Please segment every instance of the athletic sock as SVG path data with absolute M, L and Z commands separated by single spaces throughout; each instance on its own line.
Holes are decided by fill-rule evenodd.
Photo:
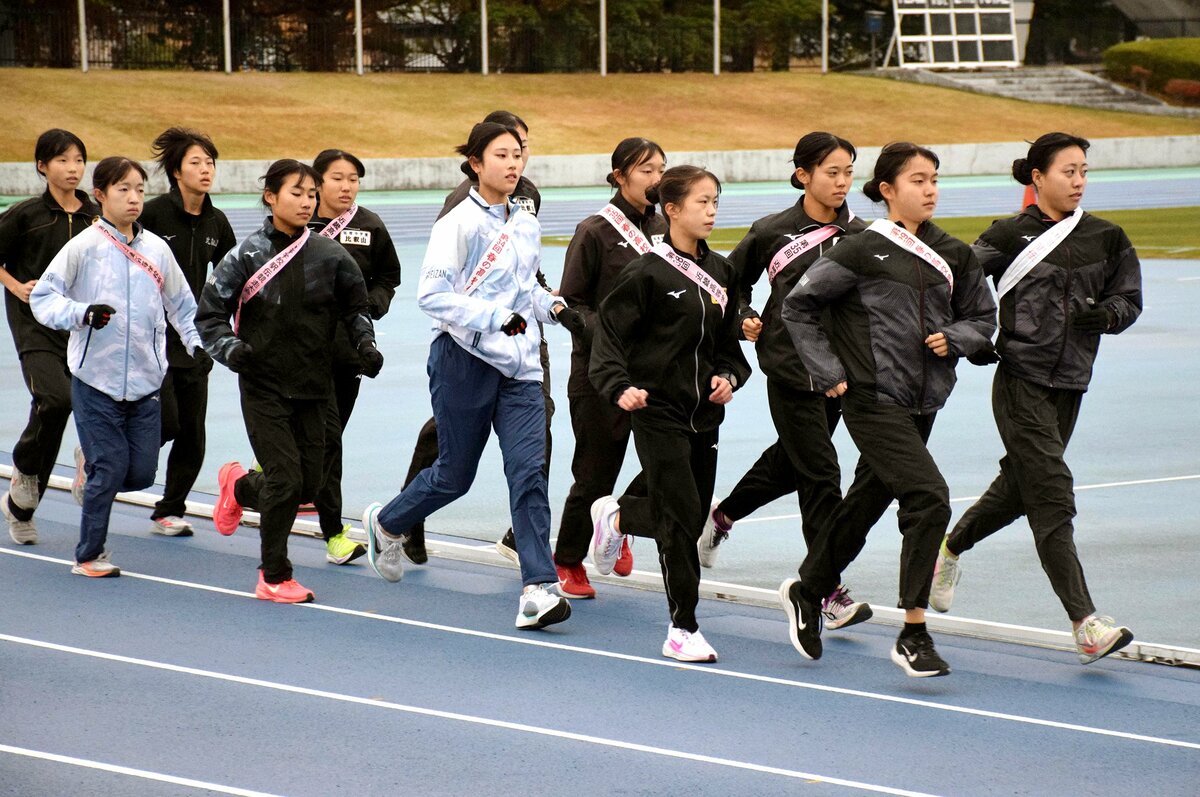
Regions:
M 925 622 L 913 623 L 905 622 L 902 630 L 899 635 L 900 638 L 906 638 L 919 633 L 927 633 L 927 627 Z

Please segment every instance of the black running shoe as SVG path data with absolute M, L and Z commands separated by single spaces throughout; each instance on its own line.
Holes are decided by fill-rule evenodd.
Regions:
M 900 637 L 891 651 L 891 658 L 909 677 L 932 677 L 948 675 L 951 671 L 949 666 L 940 656 L 935 649 L 932 637 L 926 632 L 919 632 L 906 637 Z
M 423 525 L 419 524 L 402 537 L 402 552 L 405 558 L 414 565 L 423 565 L 429 560 L 425 544 L 424 530 Z
M 519 564 L 519 559 L 516 547 L 514 533 L 510 527 L 501 538 L 495 543 L 495 547 L 498 553 L 515 564 Z
M 783 582 L 778 591 L 780 602 L 789 619 L 789 637 L 794 647 L 805 657 L 812 660 L 820 659 L 823 650 L 820 636 L 823 622 L 819 604 L 809 600 L 802 592 L 800 580 L 793 578 Z

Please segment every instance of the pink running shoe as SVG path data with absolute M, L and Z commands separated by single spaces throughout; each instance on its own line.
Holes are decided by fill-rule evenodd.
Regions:
M 235 495 L 235 483 L 248 472 L 237 462 L 229 462 L 222 466 L 218 474 L 218 483 L 219 487 L 218 498 L 213 513 L 213 519 L 216 529 L 223 535 L 229 536 L 235 532 L 242 518 L 243 508 L 237 501 Z
M 305 603 L 314 601 L 314 593 L 292 579 L 276 584 L 272 584 L 265 582 L 263 574 L 260 569 L 254 597 L 261 600 L 283 603 Z

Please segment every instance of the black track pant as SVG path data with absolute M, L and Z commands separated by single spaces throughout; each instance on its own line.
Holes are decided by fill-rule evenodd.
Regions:
M 857 397 L 852 390 L 842 397 L 843 418 L 860 455 L 853 483 L 828 525 L 821 529 L 800 569 L 801 580 L 810 595 L 825 597 L 840 584 L 842 571 L 858 556 L 869 532 L 895 498 L 899 502 L 898 525 L 903 537 L 900 562 L 898 607 L 905 609 L 926 608 L 936 557 L 951 516 L 948 487 L 926 446 L 936 414 L 915 415 L 902 408 L 879 403 L 873 396 Z
M 642 471 L 626 493 L 619 497 L 621 533 L 656 539 L 672 625 L 690 632 L 698 630 L 696 615 L 700 569 L 697 545 L 714 487 L 717 462 L 718 430 L 696 433 L 665 429 L 652 418 L 640 418 L 636 411 L 631 416 L 633 436 Z
M 767 449 L 720 504 L 721 512 L 731 520 L 739 520 L 780 497 L 796 491 L 802 518 L 802 531 L 805 542 L 809 546 L 841 502 L 840 468 L 831 436 L 841 416 L 840 400 L 827 398 L 823 394 L 797 390 L 770 378 L 767 385 L 769 406 L 779 439 Z
M 602 398 L 597 392 L 569 396 L 569 406 L 575 444 L 571 468 L 574 480 L 564 504 L 554 556 L 557 565 L 573 566 L 581 563 L 587 554 L 593 530 L 589 508 L 596 499 L 612 493 L 623 464 L 631 432 L 630 414 Z
M 234 496 L 243 507 L 259 510 L 263 579 L 270 584 L 292 579 L 292 567 L 287 555 L 288 539 L 300 503 L 312 500 L 321 482 L 322 473 L 326 399 L 287 399 L 275 393 L 257 388 L 241 380 L 241 399 L 244 421 L 254 454 L 262 468 L 262 472 L 251 472 L 237 481 Z
M 419 431 L 408 473 L 402 486 L 407 487 L 420 472 L 432 466 L 437 459 L 439 450 L 435 418 L 430 418 Z M 547 342 L 543 334 L 540 346 L 540 358 L 543 371 L 542 392 L 545 403 L 546 417 L 546 442 L 543 472 L 548 482 L 552 449 L 551 422 L 556 407 L 551 396 L 550 366 Z M 413 532 L 424 534 L 424 521 L 399 533 L 406 534 Z
M 1072 473 L 1064 460 L 1065 450 L 1076 423 L 1083 395 L 1082 391 L 1047 388 L 1012 375 L 1001 367 L 994 378 L 992 395 L 994 415 L 1007 454 L 1000 460 L 1000 474 L 956 525 L 947 543 L 952 552 L 961 553 L 1022 516 L 1027 514 L 1041 564 L 1071 620 L 1080 621 L 1095 611 L 1073 540 L 1073 520 L 1076 514 Z
M 208 379 L 212 364 L 209 360 L 204 366 L 186 368 L 169 367 L 160 392 L 162 427 L 160 445 L 172 444 L 168 456 L 163 496 L 155 505 L 151 517 L 155 519 L 171 516 L 182 517 L 186 511 L 186 500 L 200 472 L 204 460 L 206 444 L 206 419 L 208 392 Z
M 334 395 L 327 403 L 325 414 L 325 443 L 322 484 L 314 501 L 318 514 L 320 526 L 324 539 L 328 540 L 340 533 L 343 527 L 342 477 L 343 471 L 343 434 L 358 398 L 361 379 L 356 367 L 352 369 L 335 367 L 333 374 Z
M 12 451 L 13 466 L 22 474 L 38 476 L 39 495 L 44 494 L 60 448 L 64 432 L 72 411 L 72 397 L 71 378 L 64 354 L 42 351 L 30 351 L 20 357 L 23 378 L 32 398 L 28 422 Z M 34 511 L 18 507 L 10 501 L 9 508 L 19 520 L 30 520 Z

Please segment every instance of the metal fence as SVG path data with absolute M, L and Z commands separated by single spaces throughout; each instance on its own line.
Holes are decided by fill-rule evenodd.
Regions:
M 223 70 L 225 55 L 220 0 L 205 0 L 165 12 L 135 2 L 117 3 L 86 2 L 87 62 L 97 68 Z M 230 23 L 230 66 L 236 71 L 351 71 L 358 67 L 353 13 L 271 14 L 256 12 L 256 3 L 233 2 Z M 365 71 L 469 72 L 481 70 L 480 14 L 448 15 L 444 20 L 416 19 L 399 14 L 373 13 L 364 15 L 362 64 Z M 503 19 L 489 23 L 488 70 L 500 72 L 589 72 L 600 68 L 600 44 L 597 14 L 593 8 L 550 21 Z M 629 15 L 609 16 L 607 66 L 613 72 L 710 71 L 713 67 L 713 25 L 699 4 L 688 13 L 665 14 L 649 20 Z M 732 15 L 720 25 L 720 68 L 729 71 L 782 70 L 810 67 L 821 62 L 820 18 L 796 20 L 787 25 L 770 25 Z M 1136 27 L 1105 3 L 1087 18 L 1044 23 L 1028 43 L 1027 64 L 1097 62 L 1104 47 L 1151 32 L 1200 34 L 1200 19 L 1149 20 Z M 55 9 L 10 3 L 0 8 L 0 66 L 75 67 L 81 60 L 77 3 L 58 3 Z M 862 20 L 833 16 L 830 27 L 829 63 L 839 70 L 871 66 L 872 40 Z M 888 13 L 875 39 L 880 56 L 892 33 L 893 19 Z

